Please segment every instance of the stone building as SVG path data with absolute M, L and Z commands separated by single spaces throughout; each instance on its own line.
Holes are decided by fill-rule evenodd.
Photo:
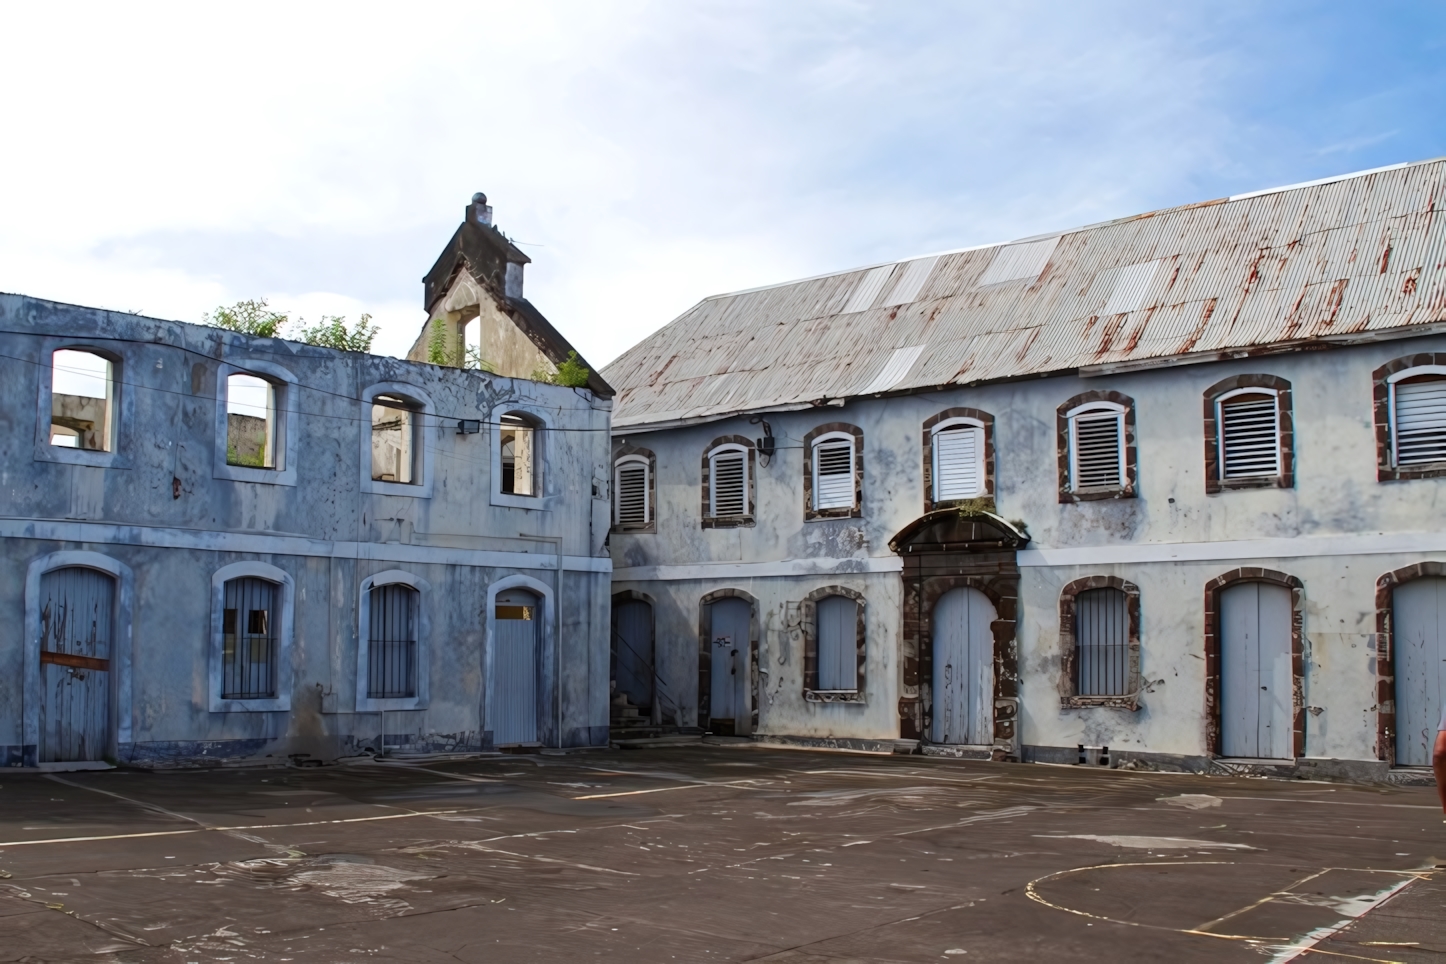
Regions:
M 474 750 L 506 744 L 605 745 L 608 733 L 608 432 L 612 392 L 597 375 L 578 389 L 535 379 L 545 360 L 566 360 L 570 346 L 521 296 L 521 256 L 490 224 L 490 210 L 478 199 L 436 267 L 499 327 L 521 317 L 531 352 L 499 353 L 485 371 L 356 353 L 12 295 L 0 295 L 0 615 L 0 758 L 6 765 L 64 765 L 105 760 L 150 766 L 251 759 L 326 759 L 359 752 Z M 428 283 L 427 308 L 434 309 L 441 289 Z
M 1431 161 L 1184 206 L 1092 226 L 706 298 L 604 370 L 618 392 L 614 423 L 613 618 L 628 655 L 618 680 L 659 718 L 771 739 L 1025 760 L 1374 774 L 1425 765 L 1440 713 L 1446 612 L 1446 544 L 1440 514 L 1446 480 L 1446 162 Z

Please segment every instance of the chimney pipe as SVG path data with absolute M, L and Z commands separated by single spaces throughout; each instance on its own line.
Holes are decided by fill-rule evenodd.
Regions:
M 487 196 L 481 192 L 476 192 L 472 198 L 472 203 L 468 206 L 466 216 L 468 220 L 490 227 L 492 223 L 492 207 L 487 204 Z

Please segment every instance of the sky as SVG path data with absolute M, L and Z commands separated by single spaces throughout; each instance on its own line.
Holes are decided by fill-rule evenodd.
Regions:
M 853 0 L 471 3 L 11 4 L 0 7 L 0 120 L 0 290 L 190 322 L 239 299 L 262 297 L 296 317 L 369 312 L 382 326 L 373 350 L 405 355 L 425 321 L 421 280 L 455 229 L 473 192 L 487 193 L 497 225 L 529 255 L 525 294 L 597 368 L 710 294 L 1065 228 L 1154 209 L 1446 154 L 1446 4 L 1393 2 L 864 2 Z

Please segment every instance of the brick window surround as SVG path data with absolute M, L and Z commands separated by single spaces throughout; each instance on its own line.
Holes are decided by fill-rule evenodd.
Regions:
M 1397 587 L 1420 578 L 1446 576 L 1446 563 L 1429 561 L 1419 563 L 1381 575 L 1376 584 L 1376 636 L 1375 645 L 1376 681 L 1375 704 L 1377 712 L 1377 759 L 1392 764 L 1395 760 L 1396 701 L 1393 635 L 1393 593 Z
M 842 586 L 827 586 L 809 593 L 801 602 L 801 625 L 804 637 L 804 674 L 803 697 L 810 702 L 866 703 L 866 600 L 862 593 Z M 835 692 L 817 693 L 819 671 L 817 615 L 816 609 L 818 602 L 832 596 L 839 596 L 853 600 L 857 606 L 856 643 L 857 647 L 857 682 L 855 691 L 845 693 Z
M 923 488 L 924 514 L 937 509 L 957 505 L 966 500 L 948 500 L 934 501 L 933 458 L 933 429 L 942 422 L 957 418 L 973 419 L 982 424 L 984 441 L 984 466 L 983 497 L 992 500 L 995 494 L 994 416 L 981 410 L 967 407 L 955 407 L 940 412 L 924 421 L 922 426 Z
M 1303 583 L 1299 578 L 1277 571 L 1254 567 L 1242 567 L 1226 573 L 1208 582 L 1205 587 L 1204 629 L 1206 750 L 1210 757 L 1222 756 L 1220 622 L 1220 598 L 1224 590 L 1236 584 L 1246 582 L 1262 582 L 1291 589 L 1292 603 L 1291 653 L 1292 671 L 1292 752 L 1296 759 L 1305 755 L 1304 702 L 1303 609 Z
M 1113 391 L 1090 391 L 1072 397 L 1057 408 L 1057 433 L 1058 501 L 1062 504 L 1135 497 L 1137 493 L 1137 453 L 1134 402 L 1129 396 Z M 1096 402 L 1107 402 L 1120 405 L 1123 409 L 1124 463 L 1123 487 L 1075 492 L 1070 486 L 1070 428 L 1068 414 L 1079 407 Z
M 706 447 L 702 457 L 701 528 L 725 528 L 753 526 L 755 521 L 756 459 L 755 445 L 752 439 L 736 435 L 725 435 L 714 439 Z M 742 515 L 714 517 L 710 515 L 711 472 L 710 455 L 719 447 L 726 444 L 738 444 L 746 450 L 746 499 L 747 511 Z
M 629 444 L 625 442 L 614 446 L 612 454 L 612 480 L 609 484 L 613 487 L 612 495 L 615 500 L 619 497 L 616 490 L 617 464 L 620 459 L 631 456 L 645 458 L 647 462 L 647 496 L 649 509 L 647 523 L 643 525 L 620 525 L 614 522 L 611 527 L 612 532 L 643 533 L 656 533 L 658 512 L 657 494 L 657 458 L 651 450 Z M 706 458 L 704 471 L 706 479 Z
M 1446 353 L 1421 353 L 1394 359 L 1372 372 L 1373 386 L 1373 410 L 1377 457 L 1377 480 L 1381 482 L 1415 480 L 1446 476 L 1446 463 L 1434 463 L 1403 468 L 1396 468 L 1392 450 L 1390 397 L 1390 376 L 1414 368 L 1428 366 L 1446 366 Z
M 749 676 L 746 688 L 750 706 L 750 733 L 757 731 L 759 723 L 759 605 L 757 599 L 743 590 L 727 588 L 707 593 L 699 599 L 698 697 L 696 718 L 698 726 L 707 729 L 711 714 L 711 670 L 712 652 L 711 603 L 727 598 L 738 598 L 750 603 L 750 623 L 748 653 Z
M 1293 415 L 1290 382 L 1277 376 L 1262 374 L 1234 375 L 1214 384 L 1203 394 L 1205 459 L 1205 483 L 1207 493 L 1212 494 L 1230 490 L 1260 488 L 1291 488 L 1294 484 Z M 1219 398 L 1227 393 L 1246 388 L 1268 389 L 1276 393 L 1279 433 L 1280 471 L 1279 475 L 1228 479 L 1221 478 L 1219 425 L 1217 415 Z
M 853 425 L 840 422 L 833 422 L 818 426 L 805 435 L 803 442 L 803 484 L 805 521 L 836 518 L 862 518 L 862 492 L 864 465 L 863 447 L 864 443 L 863 430 Z M 813 495 L 814 440 L 831 433 L 846 433 L 854 438 L 854 496 L 852 508 L 815 509 Z
M 1095 575 L 1074 580 L 1063 587 L 1059 600 L 1061 663 L 1061 707 L 1067 709 L 1094 707 L 1109 707 L 1134 711 L 1139 709 L 1138 697 L 1141 686 L 1140 663 L 1140 591 L 1136 585 L 1118 577 Z M 1125 694 L 1102 696 L 1081 696 L 1076 693 L 1076 666 L 1078 651 L 1076 635 L 1077 596 L 1085 590 L 1113 588 L 1124 592 L 1126 600 L 1128 661 Z

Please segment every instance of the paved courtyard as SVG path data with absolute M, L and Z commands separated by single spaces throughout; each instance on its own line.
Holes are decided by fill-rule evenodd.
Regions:
M 859 961 L 1229 961 L 1292 960 L 1441 961 L 1446 947 L 1437 859 L 1446 865 L 1446 832 L 1432 790 L 1173 775 L 792 750 L 736 745 L 287 769 L 42 774 L 0 771 L 0 961 L 243 962 L 767 961 L 794 964 Z

